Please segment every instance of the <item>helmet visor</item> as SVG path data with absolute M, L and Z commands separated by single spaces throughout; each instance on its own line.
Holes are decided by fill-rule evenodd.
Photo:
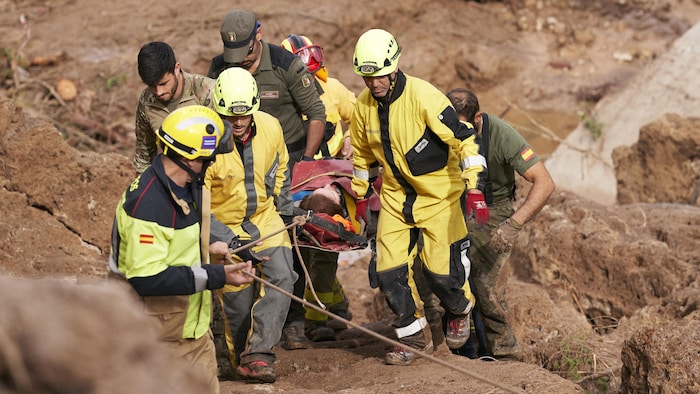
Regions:
M 296 53 L 306 65 L 309 65 L 312 59 L 318 64 L 322 64 L 324 59 L 323 51 L 321 47 L 317 45 L 313 45 L 301 48 L 296 52 Z

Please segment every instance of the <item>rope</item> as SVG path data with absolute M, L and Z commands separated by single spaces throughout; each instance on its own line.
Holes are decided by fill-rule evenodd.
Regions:
M 318 312 L 326 315 L 331 318 L 336 319 L 362 332 L 379 340 L 392 345 L 417 354 L 422 357 L 477 380 L 501 389 L 510 393 L 521 394 L 525 391 L 515 387 L 505 385 L 487 378 L 476 375 L 465 369 L 451 364 L 443 360 L 399 342 L 386 337 L 339 316 L 298 297 L 287 291 L 276 286 L 252 273 L 240 271 L 251 277 L 256 281 L 277 291 L 297 302 Z M 232 259 L 227 259 L 229 263 L 235 263 Z
M 305 276 L 305 289 L 307 285 L 312 294 L 319 307 L 325 311 L 327 307 L 320 300 L 316 292 L 307 269 L 305 263 L 301 254 L 297 237 L 297 228 L 299 227 L 294 227 L 293 232 L 294 248 Z
M 284 227 L 258 239 L 230 251 L 231 254 L 236 254 L 237 252 L 251 248 L 259 243 L 280 233 L 293 228 L 294 249 L 300 262 L 300 264 L 304 273 L 305 281 L 305 285 L 308 286 L 313 296 L 320 308 L 326 309 L 326 307 L 320 300 L 316 292 L 301 254 L 297 238 L 297 229 L 304 225 L 310 219 L 311 211 L 305 216 L 295 216 L 292 223 Z

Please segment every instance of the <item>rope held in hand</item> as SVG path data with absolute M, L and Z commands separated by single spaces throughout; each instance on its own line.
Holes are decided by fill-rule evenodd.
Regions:
M 305 276 L 305 283 L 308 287 L 313 295 L 319 307 L 325 310 L 326 306 L 322 303 L 316 293 L 308 271 L 301 255 L 297 238 L 297 229 L 301 228 L 304 233 L 305 231 L 302 226 L 310 219 L 310 213 L 305 216 L 295 216 L 292 223 L 265 236 L 230 251 L 231 254 L 235 254 L 240 251 L 250 248 L 261 242 L 282 232 L 293 229 L 294 248 Z M 231 259 L 229 262 L 235 263 Z

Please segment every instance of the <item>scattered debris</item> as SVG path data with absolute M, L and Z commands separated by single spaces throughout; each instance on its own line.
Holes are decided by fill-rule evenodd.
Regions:
M 77 95 L 77 88 L 74 82 L 68 79 L 60 79 L 56 85 L 56 90 L 59 96 L 65 101 L 71 101 L 75 99 Z

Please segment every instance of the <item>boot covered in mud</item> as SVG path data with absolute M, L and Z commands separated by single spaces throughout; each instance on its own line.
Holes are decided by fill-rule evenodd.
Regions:
M 419 332 L 399 339 L 399 342 L 412 348 L 428 354 L 432 354 L 434 348 L 433 345 L 432 336 L 430 327 L 426 324 Z M 397 365 L 404 366 L 412 364 L 413 362 L 418 356 L 416 352 L 396 346 L 390 352 L 385 355 L 385 363 L 391 365 Z

